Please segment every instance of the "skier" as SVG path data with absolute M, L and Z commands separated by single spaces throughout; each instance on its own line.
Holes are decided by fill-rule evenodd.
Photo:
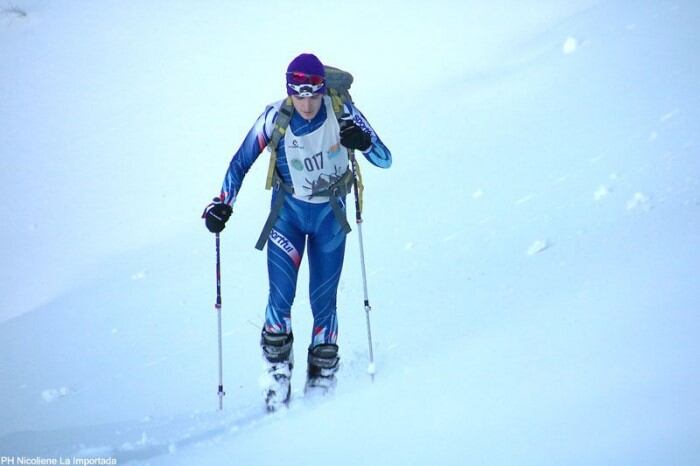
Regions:
M 391 154 L 359 110 L 351 103 L 344 103 L 344 118 L 338 122 L 326 89 L 325 70 L 320 60 L 314 54 L 302 54 L 291 60 L 286 73 L 286 88 L 294 106 L 286 132 L 275 148 L 277 155 L 274 171 L 274 184 L 271 214 L 262 235 L 259 247 L 266 241 L 269 285 L 269 296 L 260 342 L 265 365 L 262 382 L 267 409 L 274 411 L 289 401 L 291 391 L 290 382 L 293 366 L 291 308 L 295 296 L 298 271 L 306 245 L 310 275 L 309 294 L 313 320 L 313 329 L 308 350 L 306 392 L 314 391 L 325 393 L 335 387 L 339 361 L 337 339 L 336 295 L 344 258 L 346 233 L 349 229 L 345 215 L 345 197 L 352 183 L 352 174 L 349 168 L 348 150 L 359 150 L 370 163 L 383 169 L 391 165 Z M 285 99 L 268 106 L 258 119 L 233 157 L 224 178 L 220 196 L 207 206 L 203 215 L 207 228 L 214 233 L 221 232 L 230 216 L 245 175 L 265 147 L 269 144 Z

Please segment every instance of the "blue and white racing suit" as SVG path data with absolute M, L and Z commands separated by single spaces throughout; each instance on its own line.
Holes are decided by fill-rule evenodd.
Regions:
M 336 294 L 343 264 L 346 236 L 331 207 L 328 197 L 306 195 L 315 187 L 339 178 L 348 169 L 347 150 L 340 145 L 339 128 L 329 97 L 324 96 L 320 111 L 310 122 L 294 111 L 287 132 L 278 144 L 276 166 L 278 175 L 286 185 L 295 187 L 293 195 L 278 188 L 273 190 L 272 204 L 277 196 L 285 196 L 284 203 L 267 241 L 267 251 L 269 286 L 269 297 L 266 311 L 265 330 L 271 333 L 291 333 L 291 309 L 295 295 L 299 267 L 306 247 L 310 272 L 309 294 L 314 323 L 311 347 L 322 344 L 336 343 L 338 332 L 336 309 Z M 221 190 L 224 201 L 230 205 L 234 204 L 246 173 L 270 141 L 276 118 L 283 100 L 267 107 L 258 119 L 231 160 Z M 351 104 L 345 104 L 345 110 L 359 127 L 371 135 L 372 145 L 363 154 L 370 163 L 381 168 L 388 168 L 392 161 L 390 153 L 360 111 Z M 337 199 L 345 212 L 345 197 Z

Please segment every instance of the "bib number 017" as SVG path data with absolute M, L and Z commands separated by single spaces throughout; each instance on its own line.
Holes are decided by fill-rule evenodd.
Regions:
M 323 153 L 319 152 L 311 157 L 304 158 L 304 163 L 306 170 L 310 172 L 323 169 Z

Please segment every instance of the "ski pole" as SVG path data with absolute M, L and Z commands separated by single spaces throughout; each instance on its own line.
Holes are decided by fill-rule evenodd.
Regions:
M 217 312 L 218 322 L 218 359 L 219 381 L 218 389 L 219 405 L 219 410 L 223 410 L 223 397 L 225 394 L 223 387 L 223 375 L 222 352 L 222 334 L 221 311 L 222 300 L 221 297 L 221 284 L 220 261 L 220 235 L 217 231 L 216 236 L 216 281 L 216 301 L 215 308 Z
M 353 184 L 355 196 L 355 202 L 356 222 L 358 229 L 359 246 L 360 250 L 362 276 L 363 280 L 364 300 L 364 307 L 366 315 L 366 322 L 368 338 L 369 352 L 369 362 L 367 370 L 373 382 L 376 371 L 376 367 L 374 363 L 372 337 L 371 333 L 370 316 L 371 307 L 369 302 L 363 241 L 362 228 L 363 218 L 362 220 L 359 187 L 357 162 L 355 156 L 354 151 L 348 150 L 351 162 L 353 178 Z

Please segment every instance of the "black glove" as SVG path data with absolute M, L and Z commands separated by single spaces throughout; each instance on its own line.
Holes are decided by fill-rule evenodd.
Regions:
M 232 214 L 232 208 L 229 204 L 224 203 L 218 198 L 214 198 L 212 203 L 209 204 L 205 209 L 201 217 L 205 219 L 205 224 L 208 230 L 213 233 L 219 233 L 225 228 L 225 224 Z
M 347 148 L 354 150 L 366 151 L 371 145 L 371 138 L 370 134 L 364 131 L 350 119 L 342 119 L 339 121 L 340 127 L 340 134 L 341 144 Z

